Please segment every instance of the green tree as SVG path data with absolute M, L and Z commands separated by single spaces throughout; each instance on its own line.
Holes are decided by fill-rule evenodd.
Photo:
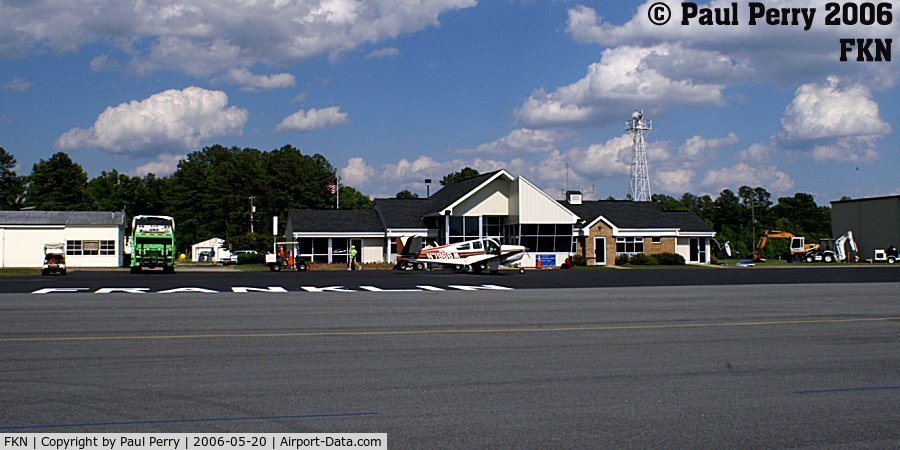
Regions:
M 260 152 L 254 149 L 227 148 L 216 145 L 190 154 L 180 162 L 174 176 L 171 209 L 176 220 L 176 230 L 179 242 L 186 246 L 209 238 L 218 237 L 228 240 L 230 236 L 250 232 L 250 196 L 259 195 L 265 181 Z
M 174 178 L 170 177 L 157 178 L 152 172 L 140 179 L 140 184 L 135 188 L 139 190 L 135 195 L 135 204 L 132 205 L 132 215 L 165 215 L 174 216 L 173 206 Z M 178 232 L 179 227 L 176 221 L 176 232 Z
M 41 160 L 34 164 L 31 175 L 28 180 L 26 204 L 40 210 L 85 210 L 90 209 L 90 203 L 86 193 L 88 177 L 83 168 L 78 164 L 72 161 L 66 153 L 58 152 L 48 160 Z
M 113 170 L 108 172 L 104 170 L 100 176 L 93 178 L 87 183 L 86 191 L 92 210 L 105 211 L 124 211 L 129 217 L 134 215 L 136 207 L 140 207 L 149 201 L 147 191 L 141 178 L 129 176 Z
M 17 163 L 15 157 L 9 153 L 2 147 L 0 147 L 0 210 L 20 209 L 24 193 L 24 179 L 16 174 L 15 169 Z
M 821 207 L 816 204 L 812 195 L 805 193 L 797 193 L 792 197 L 780 197 L 776 205 L 772 207 L 772 214 L 777 218 L 785 219 L 796 225 L 809 242 L 816 242 L 818 239 L 831 236 L 831 216 L 829 207 Z
M 192 153 L 179 163 L 178 169 L 172 177 L 170 210 L 175 217 L 179 242 L 185 245 L 214 237 L 220 237 L 230 242 L 250 232 L 251 199 L 256 210 L 253 214 L 253 233 L 271 236 L 271 217 L 278 216 L 282 224 L 286 223 L 286 214 L 290 208 L 333 209 L 336 201 L 326 185 L 335 180 L 334 168 L 323 155 L 305 155 L 290 145 L 268 152 L 248 148 L 226 147 L 215 145 Z M 365 196 L 357 197 L 353 188 L 345 194 L 342 187 L 341 196 L 342 208 L 346 205 L 344 195 L 353 207 L 363 207 Z
M 743 224 L 742 222 L 743 212 L 737 196 L 729 189 L 724 189 L 713 203 L 714 228 L 718 226 L 717 231 L 726 226 L 735 229 L 740 228 Z
M 395 195 L 395 198 L 400 199 L 415 199 L 419 198 L 419 195 L 408 190 L 404 190 L 399 192 Z
M 444 178 L 440 181 L 440 185 L 445 186 L 479 176 L 480 175 L 478 171 L 469 167 L 466 167 L 459 171 L 451 173 L 443 177 Z
M 340 186 L 340 209 L 372 209 L 372 200 L 367 196 L 354 188 L 347 186 Z
M 687 211 L 688 209 L 681 201 L 670 196 L 663 194 L 653 194 L 651 198 L 653 202 L 657 204 L 661 210 L 666 211 Z

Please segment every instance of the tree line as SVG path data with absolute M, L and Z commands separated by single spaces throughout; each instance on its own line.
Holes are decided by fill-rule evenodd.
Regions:
M 278 215 L 280 224 L 286 224 L 285 215 L 292 208 L 326 209 L 335 207 L 335 197 L 328 188 L 335 180 L 335 167 L 321 154 L 306 155 L 290 144 L 271 151 L 215 145 L 191 153 L 180 162 L 172 176 L 160 177 L 150 174 L 140 177 L 109 170 L 90 180 L 84 169 L 62 151 L 35 163 L 29 175 L 20 176 L 15 173 L 16 159 L 0 146 L 0 210 L 36 209 L 41 210 L 124 211 L 129 218 L 142 213 L 175 216 L 179 246 L 185 249 L 194 243 L 214 237 L 224 238 L 234 248 L 264 250 L 272 244 L 272 217 Z M 714 228 L 721 242 L 730 241 L 732 248 L 745 258 L 751 254 L 755 240 L 768 228 L 789 231 L 812 242 L 831 235 L 830 207 L 817 205 L 811 194 L 799 193 L 773 201 L 770 193 L 761 187 L 742 186 L 735 192 L 724 188 L 714 201 L 709 194 L 700 196 L 685 192 L 679 199 L 660 193 L 651 198 L 665 211 L 692 211 Z M 340 185 L 340 209 L 363 209 L 372 207 L 372 200 L 353 187 Z M 441 179 L 439 184 L 446 185 L 480 175 L 476 170 L 466 167 Z M 769 258 L 780 253 L 787 244 L 774 241 L 767 250 Z M 416 193 L 400 191 L 397 198 L 417 198 Z M 251 235 L 251 206 L 254 210 Z
M 756 243 L 766 230 L 778 230 L 787 231 L 806 238 L 807 242 L 816 243 L 823 238 L 831 237 L 832 232 L 831 211 L 830 207 L 817 205 L 812 194 L 796 193 L 790 197 L 780 197 L 774 205 L 771 196 L 766 189 L 759 187 L 741 186 L 736 193 L 729 189 L 723 189 L 714 201 L 709 195 L 698 196 L 687 192 L 678 198 L 656 193 L 651 198 L 665 211 L 692 211 L 712 226 L 717 233 L 717 240 L 722 244 L 728 242 L 739 257 L 749 258 Z M 771 241 L 762 256 L 766 258 L 776 258 L 788 248 L 789 242 L 781 240 Z
M 0 146 L 0 210 L 32 209 L 39 210 L 124 211 L 128 217 L 141 214 L 175 216 L 177 243 L 182 250 L 188 249 L 191 244 L 215 237 L 223 238 L 236 249 L 265 249 L 272 246 L 272 217 L 278 214 L 280 227 L 284 226 L 287 212 L 293 208 L 327 209 L 335 207 L 335 198 L 328 186 L 335 182 L 335 167 L 321 154 L 307 155 L 289 145 L 271 151 L 214 145 L 192 153 L 180 162 L 172 175 L 160 178 L 151 173 L 142 177 L 126 175 L 115 170 L 105 171 L 91 180 L 84 169 L 62 151 L 35 163 L 29 175 L 20 176 L 15 173 L 16 159 Z M 371 199 L 351 186 L 340 186 L 340 209 L 371 208 Z M 251 207 L 255 209 L 252 222 L 253 231 L 251 235 Z

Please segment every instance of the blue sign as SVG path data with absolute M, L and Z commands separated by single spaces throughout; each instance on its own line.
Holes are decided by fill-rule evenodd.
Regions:
M 537 254 L 536 257 L 542 267 L 556 267 L 556 254 Z

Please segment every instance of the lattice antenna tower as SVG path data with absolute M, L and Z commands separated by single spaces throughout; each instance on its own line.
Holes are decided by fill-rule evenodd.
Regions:
M 626 122 L 627 130 L 631 133 L 633 138 L 632 161 L 630 174 L 629 193 L 633 201 L 651 201 L 652 197 L 649 178 L 649 173 L 646 150 L 645 137 L 652 129 L 652 122 L 648 120 L 644 120 L 642 111 L 638 110 L 633 113 L 630 121 Z

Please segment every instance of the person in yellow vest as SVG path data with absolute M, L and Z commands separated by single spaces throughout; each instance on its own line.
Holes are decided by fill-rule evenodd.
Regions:
M 361 267 L 356 260 L 357 254 L 358 254 L 355 246 L 351 245 L 349 251 L 349 255 L 350 257 L 348 263 L 348 270 L 360 270 Z

